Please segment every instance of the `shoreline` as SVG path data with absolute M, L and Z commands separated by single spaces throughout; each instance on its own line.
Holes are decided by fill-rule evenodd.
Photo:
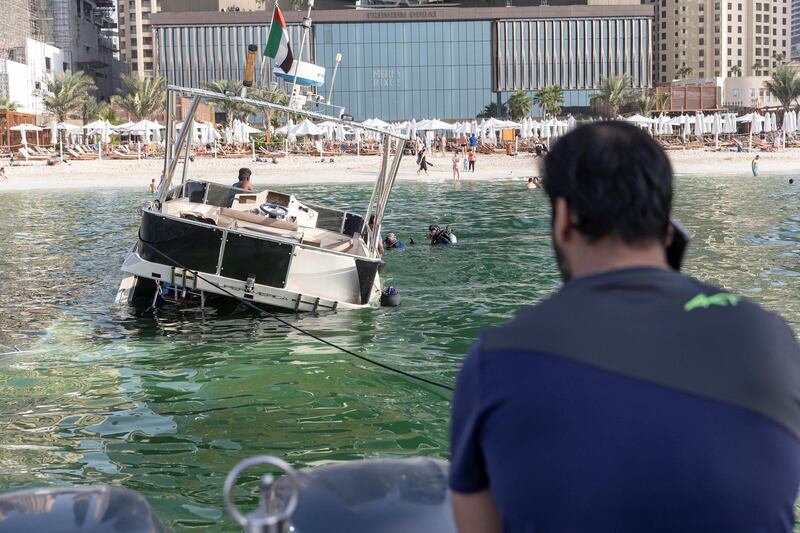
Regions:
M 253 184 L 258 187 L 277 186 L 369 183 L 374 181 L 380 162 L 377 156 L 350 156 L 337 156 L 332 163 L 307 156 L 291 156 L 278 160 L 277 164 L 254 162 L 250 158 L 234 159 L 199 158 L 189 165 L 188 178 L 205 180 L 226 184 L 234 183 L 239 167 L 246 166 L 253 170 Z M 163 159 L 74 161 L 49 167 L 42 161 L 22 162 L 12 167 L 6 162 L 0 162 L 5 169 L 7 181 L 0 181 L 0 194 L 8 192 L 109 189 L 139 189 L 147 191 L 151 178 L 159 179 L 163 166 Z M 756 153 L 715 152 L 696 149 L 668 152 L 676 177 L 694 176 L 751 177 L 750 162 Z M 461 181 L 498 181 L 521 180 L 540 175 L 540 160 L 530 154 L 520 154 L 515 156 L 479 154 L 475 173 L 461 171 Z M 795 148 L 776 152 L 760 152 L 760 177 L 781 176 L 800 176 L 800 149 Z M 440 182 L 453 180 L 451 156 L 433 156 L 428 159 L 433 164 L 428 176 L 417 176 L 414 156 L 406 156 L 403 160 L 397 177 L 398 181 Z M 179 182 L 182 174 L 182 164 L 179 164 L 173 181 Z

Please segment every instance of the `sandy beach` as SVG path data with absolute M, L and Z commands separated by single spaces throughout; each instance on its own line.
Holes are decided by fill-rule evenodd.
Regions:
M 234 183 L 239 166 L 249 166 L 253 171 L 253 183 L 257 186 L 271 186 L 295 184 L 371 182 L 378 170 L 379 160 L 376 156 L 337 156 L 333 163 L 306 156 L 290 156 L 279 160 L 277 164 L 254 162 L 249 159 L 227 159 L 197 158 L 189 167 L 188 177 L 228 184 Z M 8 179 L 0 182 L 0 192 L 31 190 L 84 189 L 101 188 L 147 188 L 152 178 L 159 179 L 163 166 L 162 159 L 145 159 L 138 161 L 111 160 L 93 161 L 73 161 L 50 167 L 43 162 L 18 163 L 12 167 L 2 161 Z M 751 176 L 750 161 L 755 154 L 694 150 L 668 152 L 677 175 Z M 528 153 L 511 157 L 504 155 L 479 155 L 476 173 L 462 172 L 462 180 L 499 180 L 522 179 L 539 174 L 540 161 Z M 780 152 L 761 153 L 761 175 L 800 176 L 800 149 L 788 149 Z M 450 157 L 436 156 L 428 158 L 433 164 L 428 176 L 417 176 L 414 156 L 406 156 L 402 162 L 398 180 L 447 181 L 453 177 Z M 176 173 L 176 181 L 180 180 L 182 169 L 181 163 Z

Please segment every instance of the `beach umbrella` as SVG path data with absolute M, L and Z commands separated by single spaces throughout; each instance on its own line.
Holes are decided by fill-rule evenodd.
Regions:
M 363 126 L 382 129 L 391 130 L 391 125 L 384 121 L 377 118 L 371 118 L 361 123 Z
M 624 118 L 624 122 L 625 121 L 641 126 L 642 125 L 649 125 L 653 123 L 653 119 L 645 117 L 640 114 L 635 114 L 631 116 Z
M 345 141 L 346 137 L 346 133 L 345 128 L 343 124 L 337 124 L 336 130 L 335 133 L 335 139 L 339 142 L 341 142 Z
M 38 132 L 43 130 L 43 128 L 30 124 L 19 124 L 19 125 L 9 128 L 12 131 L 19 131 L 21 138 L 21 144 L 27 147 L 27 132 L 30 131 L 36 132 L 37 138 L 37 145 L 38 143 Z
M 323 135 L 324 131 L 311 122 L 310 120 L 306 119 L 297 125 L 291 132 L 293 136 L 316 136 Z
M 417 130 L 422 131 L 437 131 L 435 130 L 451 131 L 455 129 L 452 124 L 446 123 L 437 119 L 430 120 L 423 120 L 417 123 Z
M 699 137 L 705 133 L 703 115 L 698 112 L 695 116 L 695 135 Z
M 296 134 L 294 133 L 295 125 L 293 120 L 289 119 L 287 122 L 287 141 L 290 142 L 294 142 L 298 139 L 296 139 Z

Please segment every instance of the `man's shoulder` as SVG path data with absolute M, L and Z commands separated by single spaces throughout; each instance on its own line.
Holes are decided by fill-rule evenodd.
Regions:
M 627 278 L 624 272 L 603 278 L 571 281 L 551 296 L 536 305 L 522 307 L 510 322 L 484 331 L 482 347 L 487 351 L 498 351 L 515 347 L 535 351 L 548 351 L 560 345 L 574 345 L 582 339 L 605 338 L 609 342 L 622 330 L 655 330 L 691 328 L 696 329 L 709 328 L 708 334 L 713 336 L 715 327 L 735 324 L 737 328 L 729 337 L 745 336 L 764 331 L 789 328 L 780 317 L 746 298 L 724 289 L 675 272 L 667 271 L 655 271 L 648 273 L 636 271 Z

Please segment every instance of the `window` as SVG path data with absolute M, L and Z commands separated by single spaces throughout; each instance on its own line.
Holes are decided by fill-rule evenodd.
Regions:
M 51 58 L 49 57 L 45 57 L 45 67 L 47 72 L 51 72 L 51 67 L 52 69 L 51 62 Z
M 732 94 L 733 98 L 738 98 L 740 94 L 740 92 L 738 88 L 734 88 L 733 90 L 732 88 Z
M 62 64 L 62 70 L 66 72 L 67 71 L 69 71 L 69 67 L 68 63 L 64 62 Z

